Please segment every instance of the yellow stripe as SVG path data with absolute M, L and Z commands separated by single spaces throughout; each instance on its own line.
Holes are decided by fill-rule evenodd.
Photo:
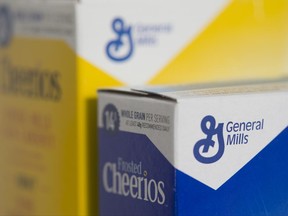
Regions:
M 149 82 L 152 84 L 209 81 L 221 80 L 240 79 L 266 78 L 278 76 L 284 73 L 287 67 L 287 63 L 286 59 L 288 50 L 288 27 L 287 23 L 288 17 L 288 1 L 284 0 L 235 0 L 194 40 L 182 51 Z

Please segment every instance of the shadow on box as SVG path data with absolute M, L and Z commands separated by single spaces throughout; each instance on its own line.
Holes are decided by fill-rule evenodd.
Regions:
M 88 192 L 88 199 L 89 211 L 90 215 L 99 215 L 98 209 L 99 205 L 98 186 L 99 182 L 98 177 L 98 143 L 97 120 L 98 107 L 97 106 L 97 99 L 95 98 L 93 99 L 88 99 L 86 103 L 87 103 L 87 128 L 88 146 L 87 150 L 88 160 L 88 187 L 89 185 Z

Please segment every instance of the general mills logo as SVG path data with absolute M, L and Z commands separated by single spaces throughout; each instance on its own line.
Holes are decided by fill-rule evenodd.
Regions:
M 123 19 L 119 18 L 117 18 L 113 20 L 112 25 L 112 29 L 116 35 L 116 38 L 108 42 L 106 46 L 106 53 L 108 57 L 112 60 L 117 62 L 121 62 L 126 60 L 130 58 L 133 53 L 133 45 L 132 34 L 132 30 L 131 26 L 125 26 Z
M 4 47 L 8 45 L 11 40 L 12 32 L 12 22 L 10 8 L 5 5 L 1 5 L 0 8 L 0 47 Z
M 206 138 L 202 139 L 197 142 L 196 143 L 193 150 L 195 158 L 200 162 L 206 164 L 214 163 L 215 162 L 219 160 L 222 156 L 224 152 L 225 145 L 223 135 L 223 123 L 219 123 L 216 127 L 216 121 L 214 117 L 209 115 L 205 117 L 204 117 L 201 122 L 201 127 L 202 131 L 206 136 L 207 134 Z M 217 139 L 217 145 L 216 143 L 213 139 L 214 135 Z

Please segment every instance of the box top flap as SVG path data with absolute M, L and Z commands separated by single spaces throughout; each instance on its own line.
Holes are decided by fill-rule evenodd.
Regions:
M 178 100 L 189 97 L 198 97 L 207 96 L 240 94 L 268 92 L 279 91 L 283 90 L 284 91 L 288 90 L 288 78 L 281 78 L 283 79 L 271 80 L 259 80 L 249 81 L 229 82 L 225 82 L 197 84 L 192 84 L 165 86 L 166 85 L 160 86 L 138 87 L 131 88 L 127 87 L 120 88 L 106 89 L 100 89 L 99 92 L 109 92 L 118 94 L 122 94 L 153 98 L 157 99 L 173 101 L 177 102 Z
M 149 91 L 144 88 L 135 88 L 124 87 L 120 88 L 112 88 L 102 89 L 98 90 L 99 93 L 104 92 L 108 93 L 112 93 L 124 95 L 128 95 L 142 97 L 147 97 L 156 99 L 161 100 L 173 101 L 176 102 L 176 98 L 167 96 L 167 95 L 161 93 L 156 91 Z M 156 86 L 155 88 L 157 88 Z

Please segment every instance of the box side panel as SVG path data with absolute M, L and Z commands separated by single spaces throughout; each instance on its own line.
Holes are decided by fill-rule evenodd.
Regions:
M 179 125 L 177 132 L 176 156 L 177 206 L 177 215 L 285 215 L 287 211 L 288 188 L 286 183 L 288 179 L 287 160 L 286 154 L 288 146 L 288 115 L 287 111 L 288 101 L 287 91 L 280 92 L 260 93 L 255 94 L 251 93 L 194 98 L 183 100 L 179 107 Z
M 142 1 L 94 1 L 90 0 L 79 3 L 79 40 L 81 40 L 78 51 L 78 55 L 98 69 L 123 83 L 131 85 L 140 85 L 146 83 L 158 84 L 163 83 L 181 83 L 210 81 L 269 78 L 283 76 L 287 71 L 288 40 L 287 42 L 288 29 L 286 22 L 288 14 L 288 2 L 284 0 L 265 0 L 261 1 L 247 0 L 231 0 L 175 1 Z
M 173 128 L 174 108 L 175 104 L 167 102 L 145 98 L 101 93 L 99 99 L 98 121 L 99 129 L 99 153 L 100 161 L 99 165 L 100 189 L 100 215 L 173 215 L 174 209 L 174 188 L 175 170 L 173 166 L 173 154 L 174 126 Z
M 71 4 L 54 6 L 49 4 L 31 4 L 27 1 L 1 1 L 0 8 L 0 17 L 3 28 L 1 30 L 0 75 L 0 159 L 1 181 L 0 215 L 67 215 L 78 214 L 78 195 L 77 142 L 76 93 L 77 89 L 76 82 L 76 62 L 75 55 L 70 46 L 74 40 L 74 9 Z

